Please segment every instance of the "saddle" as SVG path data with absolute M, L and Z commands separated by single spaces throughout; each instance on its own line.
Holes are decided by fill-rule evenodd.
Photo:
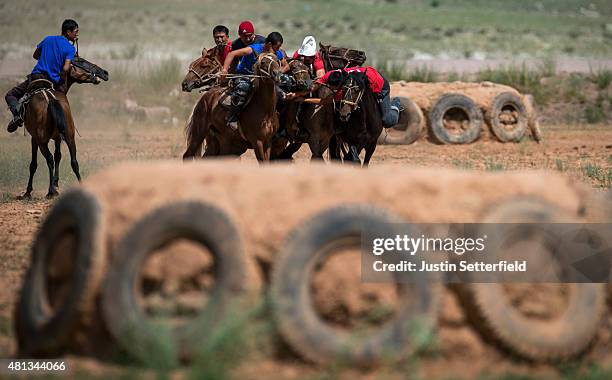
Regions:
M 43 77 L 40 77 L 33 75 L 28 85 L 26 94 L 18 100 L 17 107 L 17 111 L 23 120 L 24 119 L 28 104 L 33 96 L 37 94 L 43 94 L 46 100 L 49 101 L 49 98 L 57 99 L 53 93 L 54 89 L 55 90 L 53 82 Z

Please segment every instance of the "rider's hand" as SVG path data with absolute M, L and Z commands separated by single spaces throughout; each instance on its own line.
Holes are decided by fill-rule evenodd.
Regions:
M 297 94 L 293 92 L 287 92 L 285 96 L 285 100 L 292 100 L 296 98 L 297 96 Z

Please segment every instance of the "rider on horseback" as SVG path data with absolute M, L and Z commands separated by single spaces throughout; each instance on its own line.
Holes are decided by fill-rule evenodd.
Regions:
M 315 38 L 312 36 L 305 37 L 301 46 L 293 55 L 293 59 L 299 59 L 303 61 L 305 65 L 307 65 L 310 71 L 312 78 L 319 78 L 323 76 L 325 72 L 324 64 L 317 49 Z
M 54 86 L 60 85 L 65 79 L 61 77 L 69 71 L 71 62 L 74 58 L 76 51 L 75 47 L 71 43 L 77 42 L 79 31 L 79 27 L 76 21 L 68 19 L 62 23 L 61 32 L 62 36 L 47 36 L 43 41 L 38 44 L 33 56 L 38 62 L 31 73 L 26 80 L 12 89 L 6 94 L 5 99 L 13 117 L 7 128 L 8 132 L 14 132 L 19 127 L 23 125 L 23 120 L 18 106 L 20 100 L 27 92 L 29 84 L 34 80 L 39 79 L 44 79 L 52 82 Z
M 375 68 L 369 66 L 365 67 L 352 67 L 330 71 L 316 81 L 313 85 L 311 91 L 316 91 L 321 85 L 325 85 L 334 91 L 336 101 L 342 99 L 341 89 L 343 84 L 350 73 L 355 72 L 365 73 L 371 91 L 375 94 L 378 101 L 384 127 L 387 128 L 391 127 L 398 123 L 400 110 L 400 103 L 399 98 L 390 99 L 390 86 L 388 80 L 383 77 Z M 291 97 L 302 96 L 303 94 L 298 93 L 290 95 Z
M 227 56 L 232 50 L 232 41 L 229 40 L 229 30 L 226 26 L 222 25 L 218 25 L 213 28 L 213 36 L 216 46 L 212 49 L 216 58 L 218 59 L 221 64 L 223 64 Z M 201 53 L 204 57 L 207 52 L 206 50 Z
M 238 130 L 238 117 L 240 112 L 248 102 L 253 86 L 253 82 L 249 76 L 253 76 L 253 65 L 256 63 L 258 55 L 264 53 L 271 53 L 275 54 L 281 63 L 281 71 L 286 72 L 288 68 L 284 53 L 281 49 L 283 38 L 281 34 L 277 32 L 273 32 L 268 35 L 263 44 L 256 43 L 244 48 L 230 52 L 225 60 L 222 71 L 223 75 L 227 74 L 233 60 L 237 57 L 242 57 L 237 67 L 237 73 L 245 76 L 240 76 L 234 80 L 228 98 L 231 102 L 223 104 L 228 108 L 229 112 L 227 119 L 227 125 L 234 130 Z

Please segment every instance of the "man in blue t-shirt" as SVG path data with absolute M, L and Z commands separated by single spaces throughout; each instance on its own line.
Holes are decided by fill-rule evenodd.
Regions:
M 289 69 L 284 52 L 281 49 L 283 42 L 283 36 L 278 32 L 272 32 L 266 38 L 263 44 L 256 43 L 237 50 L 233 49 L 226 58 L 221 73 L 226 75 L 229 69 L 236 58 L 241 57 L 237 70 L 237 74 L 242 74 L 249 75 L 253 74 L 253 66 L 257 60 L 257 56 L 262 53 L 275 53 L 281 64 L 281 72 L 285 72 Z M 230 92 L 230 96 L 225 98 L 231 102 L 225 105 L 229 111 L 227 119 L 227 125 L 234 130 L 238 131 L 238 117 L 241 110 L 246 104 L 252 90 L 252 82 L 248 76 L 236 78 Z
M 72 43 L 77 42 L 79 31 L 79 27 L 76 21 L 67 18 L 62 24 L 62 36 L 47 36 L 38 44 L 33 56 L 38 62 L 26 80 L 12 89 L 6 94 L 5 99 L 13 117 L 7 128 L 8 132 L 13 132 L 24 123 L 17 109 L 19 99 L 26 94 L 28 86 L 31 80 L 40 79 L 46 79 L 50 81 L 55 85 L 61 84 L 63 80 L 62 75 L 70 70 L 70 64 L 74 59 L 76 51 Z

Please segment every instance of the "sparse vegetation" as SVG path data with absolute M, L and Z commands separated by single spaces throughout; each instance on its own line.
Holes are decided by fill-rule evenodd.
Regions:
M 505 170 L 505 168 L 504 164 L 496 161 L 493 158 L 490 157 L 486 158 L 484 163 L 485 165 L 485 169 L 488 171 L 501 171 Z
M 588 163 L 582 166 L 583 174 L 588 177 L 595 181 L 599 187 L 606 188 L 612 187 L 612 168 L 603 168 L 596 164 Z
M 604 69 L 600 68 L 594 71 L 591 69 L 590 79 L 593 83 L 597 84 L 599 90 L 606 90 L 612 81 L 612 70 Z

